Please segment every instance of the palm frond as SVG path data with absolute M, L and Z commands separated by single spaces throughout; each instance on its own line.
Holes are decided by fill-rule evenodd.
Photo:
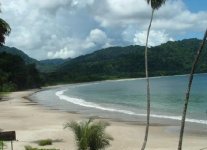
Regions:
M 90 126 L 90 139 L 89 144 L 90 150 L 94 150 L 101 149 L 105 148 L 105 147 L 110 145 L 110 141 L 114 139 L 113 138 L 107 134 L 105 132 L 105 128 L 110 125 L 106 122 L 105 122 L 100 121 L 95 123 Z
M 109 126 L 109 123 L 100 121 L 98 122 L 93 122 L 94 119 L 90 118 L 88 121 L 82 122 L 72 122 L 68 123 L 63 127 L 66 128 L 71 128 L 75 135 L 77 144 L 79 150 L 93 150 L 104 149 L 105 147 L 110 145 L 110 141 L 114 139 L 113 138 L 107 134 L 105 132 L 106 127 Z
M 78 141 L 79 141 L 82 135 L 81 134 L 81 126 L 76 122 L 72 121 L 72 122 L 66 124 L 64 128 L 68 128 L 68 127 L 72 129 L 72 130 L 75 134 L 77 142 Z
M 151 5 L 152 9 L 158 9 L 167 1 L 165 0 L 147 0 L 147 3 Z
M 5 42 L 5 36 L 8 36 L 10 34 L 11 30 L 11 29 L 8 23 L 2 19 L 0 17 L 0 45 L 4 44 Z

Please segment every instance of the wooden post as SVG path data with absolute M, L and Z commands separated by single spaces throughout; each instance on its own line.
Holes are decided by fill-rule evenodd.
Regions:
M 11 141 L 11 150 L 13 150 L 13 141 Z

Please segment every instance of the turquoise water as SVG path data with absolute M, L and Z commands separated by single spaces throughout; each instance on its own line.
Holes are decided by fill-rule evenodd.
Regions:
M 74 111 L 88 115 L 113 118 L 117 118 L 125 120 L 136 120 L 146 115 L 146 79 L 129 79 L 127 80 L 120 80 L 97 82 L 82 84 L 77 84 L 64 86 L 60 88 L 47 91 L 40 92 L 32 96 L 38 100 L 38 102 L 48 106 L 56 107 L 56 108 L 68 111 Z M 165 119 L 180 120 L 182 112 L 183 105 L 188 78 L 187 74 L 182 76 L 176 76 L 160 77 L 150 78 L 151 88 L 151 103 L 152 117 Z M 187 122 L 192 122 L 206 124 L 207 122 L 207 74 L 199 74 L 194 77 L 192 90 L 187 117 Z M 49 98 L 51 100 L 44 100 Z

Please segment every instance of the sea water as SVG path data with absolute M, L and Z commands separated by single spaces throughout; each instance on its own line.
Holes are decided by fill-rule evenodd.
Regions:
M 39 92 L 31 96 L 31 98 L 41 104 L 65 111 L 80 113 L 89 116 L 93 116 L 116 119 L 127 121 L 144 121 L 146 114 L 146 80 L 143 78 L 138 78 L 136 79 L 132 79 L 116 80 L 96 82 L 89 83 L 65 85 L 61 87 Z M 173 121 L 179 121 L 181 118 L 188 81 L 189 75 L 182 75 L 178 76 L 174 76 L 156 77 L 150 78 L 151 98 L 151 117 L 156 121 L 158 119 L 167 119 Z M 187 115 L 187 122 L 207 125 L 207 74 L 196 74 L 194 77 Z

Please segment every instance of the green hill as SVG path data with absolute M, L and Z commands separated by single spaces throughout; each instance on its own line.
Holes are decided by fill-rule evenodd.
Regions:
M 20 56 L 11 54 L 5 52 L 1 52 L 3 53 L 0 53 L 0 92 L 12 91 L 28 89 L 29 88 L 38 88 L 42 85 L 42 81 L 41 80 L 40 75 L 34 64 L 26 64 L 25 62 Z
M 13 54 L 21 56 L 26 63 L 26 64 L 30 64 L 35 63 L 38 69 L 42 74 L 45 83 L 52 84 L 62 83 L 81 82 L 93 81 L 111 79 L 128 78 L 145 77 L 144 64 L 144 47 L 142 46 L 111 47 L 93 52 L 93 53 L 85 55 L 72 59 L 55 59 L 38 61 L 28 56 L 18 49 L 4 46 L 0 48 L 0 53 L 4 51 Z M 186 39 L 186 40 L 170 42 L 153 47 L 149 48 L 149 70 L 150 76 L 161 76 L 168 75 L 185 74 L 190 72 L 195 53 L 198 48 L 201 41 L 197 39 Z M 207 72 L 207 49 L 206 46 L 198 67 L 196 72 Z
M 5 52 L 11 54 L 20 56 L 25 62 L 26 63 L 28 64 L 35 63 L 35 64 L 39 62 L 38 61 L 30 57 L 20 50 L 16 48 L 12 47 L 4 46 L 0 46 L 0 53 Z
M 80 82 L 102 80 L 108 79 L 129 78 L 142 77 L 145 75 L 144 68 L 144 46 L 128 46 L 126 47 L 112 47 L 100 50 L 93 53 L 82 56 L 76 58 L 66 62 L 58 67 L 58 69 L 54 72 L 46 75 L 47 79 L 49 83 L 60 82 Z M 195 52 L 198 48 L 201 41 L 197 39 L 190 39 L 186 40 L 172 42 L 168 42 L 164 44 L 157 46 L 149 48 L 149 66 L 150 76 L 159 76 L 181 74 L 185 74 L 190 72 L 191 66 L 194 56 Z M 205 47 L 204 52 L 196 72 L 206 72 L 207 70 L 207 52 Z
M 65 62 L 67 60 L 62 59 L 51 59 L 39 61 L 30 57 L 22 51 L 16 48 L 12 47 L 5 46 L 1 46 L 0 49 L 0 53 L 4 52 L 8 52 L 7 53 L 20 56 L 25 62 L 27 64 L 35 64 L 37 68 L 40 72 L 49 72 L 54 71 L 57 67 L 59 65 Z M 68 60 L 70 59 L 66 59 Z

